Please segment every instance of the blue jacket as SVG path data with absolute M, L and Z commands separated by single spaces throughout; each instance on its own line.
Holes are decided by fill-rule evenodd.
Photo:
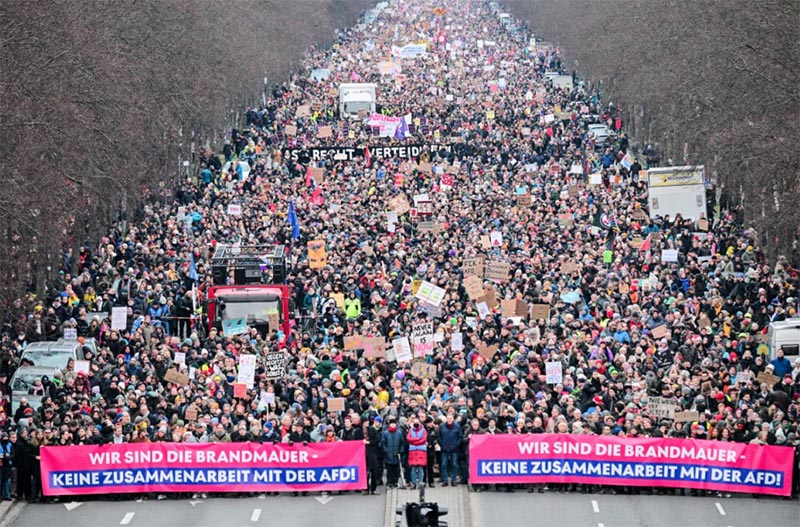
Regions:
M 785 357 L 781 358 L 776 358 L 769 363 L 774 366 L 774 374 L 778 377 L 783 378 L 786 374 L 790 374 L 792 371 L 792 363 Z
M 385 456 L 385 462 L 388 464 L 399 464 L 398 454 L 401 452 L 404 441 L 403 433 L 398 428 L 393 432 L 386 430 L 382 433 L 381 440 L 381 447 Z
M 441 424 L 439 428 L 439 439 L 442 452 L 449 453 L 457 452 L 462 442 L 462 431 L 460 425 L 454 422 L 451 428 L 445 423 Z

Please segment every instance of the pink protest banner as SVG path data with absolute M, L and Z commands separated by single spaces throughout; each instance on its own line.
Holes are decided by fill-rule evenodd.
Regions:
M 187 444 L 157 443 L 92 446 L 46 447 L 41 448 L 41 467 L 43 491 L 46 496 L 101 494 L 167 492 L 254 492 L 358 490 L 366 488 L 365 445 L 359 441 L 346 441 L 337 443 L 283 444 L 231 443 Z
M 568 483 L 683 488 L 789 496 L 791 489 L 793 451 L 790 447 L 766 446 L 701 440 L 650 438 L 621 438 L 613 436 L 596 436 L 549 434 L 524 435 L 471 435 L 469 449 L 470 482 L 474 484 L 511 483 Z

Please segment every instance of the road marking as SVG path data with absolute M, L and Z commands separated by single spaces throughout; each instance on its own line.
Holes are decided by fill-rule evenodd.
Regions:
M 198 503 L 199 504 L 203 502 L 200 500 L 194 500 L 189 502 L 191 506 L 195 507 Z
M 721 515 L 725 516 L 726 514 L 726 513 L 722 506 L 719 502 L 716 502 L 715 504 L 717 509 Z
M 80 502 L 77 502 L 73 501 L 74 502 L 65 503 L 65 508 L 69 511 L 71 511 L 80 506 L 84 503 Z
M 262 510 L 258 508 L 254 509 L 251 515 L 250 521 L 253 522 L 258 522 L 259 519 L 261 514 Z
M 320 496 L 314 498 L 323 505 L 334 499 L 334 498 L 326 493 L 324 493 Z
M 591 500 L 592 507 L 594 512 L 596 513 L 600 513 L 598 501 L 596 500 Z
M 603 523 L 598 523 L 598 527 L 605 527 Z
M 132 520 L 136 513 L 132 512 L 128 512 L 128 514 L 127 512 L 121 521 L 120 520 L 120 525 L 128 525 Z

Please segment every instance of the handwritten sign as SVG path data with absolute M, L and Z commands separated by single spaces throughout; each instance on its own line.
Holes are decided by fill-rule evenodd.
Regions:
M 126 329 L 127 321 L 127 307 L 112 307 L 111 328 L 113 330 L 122 330 Z
M 185 386 L 189 384 L 190 380 L 188 375 L 180 373 L 174 368 L 167 370 L 163 378 L 168 382 L 181 386 Z
M 699 412 L 695 411 L 675 411 L 673 417 L 674 421 L 679 422 L 688 422 L 695 421 L 699 420 Z
M 412 330 L 411 341 L 413 345 L 413 356 L 419 358 L 433 353 L 433 321 L 426 321 L 424 322 L 419 322 L 412 325 Z
M 549 312 L 550 306 L 547 304 L 534 304 L 532 311 L 532 320 L 547 320 L 549 317 Z
M 486 361 L 490 361 L 495 354 L 499 348 L 498 343 L 488 347 L 482 344 L 482 345 L 478 346 L 477 350 L 480 356 L 484 358 Z
M 489 261 L 486 270 L 485 275 L 486 279 L 499 283 L 507 281 L 511 268 L 509 264 L 505 262 L 495 261 Z
M 412 365 L 411 372 L 412 376 L 420 378 L 435 378 L 437 373 L 437 369 L 436 365 L 423 362 L 414 362 Z
M 285 368 L 285 359 L 284 354 L 281 350 L 277 352 L 269 352 L 264 357 L 264 364 L 265 372 L 264 377 L 268 380 L 276 380 L 281 378 L 284 376 Z
M 676 400 L 669 398 L 650 396 L 648 396 L 647 403 L 648 414 L 659 419 L 673 419 L 675 411 L 680 411 L 680 406 Z
M 563 378 L 562 363 L 559 361 L 554 361 L 545 363 L 546 369 L 546 384 L 559 384 L 563 382 Z
M 402 337 L 392 340 L 392 345 L 394 352 L 395 358 L 398 363 L 409 362 L 413 359 L 411 347 L 408 337 Z
M 770 388 L 780 381 L 780 379 L 778 376 L 764 372 L 759 372 L 756 378 L 757 382 L 768 385 Z
M 667 329 L 665 325 L 661 325 L 654 328 L 651 332 L 652 336 L 656 339 L 660 339 L 667 335 Z
M 483 276 L 484 272 L 485 260 L 483 256 L 477 256 L 479 257 L 465 258 L 462 267 L 462 271 L 465 276 L 471 275 L 478 276 Z
M 341 412 L 345 411 L 345 407 L 346 399 L 342 397 L 329 397 L 326 399 L 327 403 L 327 410 L 330 412 Z

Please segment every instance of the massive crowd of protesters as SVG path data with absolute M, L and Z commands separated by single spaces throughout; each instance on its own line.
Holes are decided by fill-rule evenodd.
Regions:
M 2 331 L 0 370 L 3 498 L 38 499 L 38 454 L 41 446 L 151 442 L 263 442 L 366 441 L 370 493 L 380 485 L 467 484 L 467 443 L 472 434 L 563 433 L 636 437 L 669 437 L 797 446 L 800 417 L 800 362 L 765 357 L 762 337 L 769 323 L 797 315 L 797 271 L 784 258 L 768 261 L 736 209 L 709 214 L 709 232 L 698 232 L 696 221 L 647 215 L 647 184 L 638 174 L 658 157 L 637 158 L 626 135 L 624 118 L 576 76 L 572 89 L 555 88 L 544 72 L 566 71 L 555 48 L 530 46 L 524 27 L 515 35 L 483 1 L 418 1 L 392 4 L 374 22 L 342 33 L 330 49 L 310 50 L 299 73 L 272 90 L 262 106 L 247 109 L 245 126 L 232 130 L 220 151 L 202 148 L 197 176 L 181 182 L 170 205 L 149 204 L 124 232 L 114 224 L 102 240 L 86 244 L 78 254 L 64 252 L 63 269 L 47 297 L 27 296 L 8 308 Z M 294 307 L 292 331 L 259 335 L 255 330 L 233 337 L 199 329 L 193 308 L 190 260 L 196 262 L 199 305 L 212 281 L 208 261 L 218 243 L 286 245 Z M 35 410 L 24 401 L 11 413 L 9 380 L 27 343 L 56 339 L 70 327 L 99 344 L 88 373 L 76 373 L 73 361 L 33 388 L 43 403 Z M 365 357 L 363 350 L 345 350 L 345 338 L 357 334 L 391 339 L 410 334 L 413 322 L 432 318 L 437 335 L 432 352 L 419 360 L 435 366 L 435 376 L 412 375 L 412 364 Z M 347 120 L 337 114 L 340 82 L 377 82 L 383 114 L 414 117 L 406 139 L 377 137 L 361 119 Z M 323 182 L 307 177 L 308 159 L 284 156 L 286 148 L 413 144 L 427 145 L 420 158 L 326 159 Z M 498 300 L 482 318 L 464 286 L 463 260 L 479 255 L 511 265 L 507 280 L 486 282 Z M 244 397 L 233 397 L 238 356 L 285 349 L 287 366 L 282 380 L 266 381 L 259 363 L 255 384 Z M 387 224 L 388 202 L 399 195 L 429 195 L 438 230 L 422 233 L 410 212 Z M 402 75 L 380 75 L 377 63 L 390 60 L 394 42 L 427 42 L 427 56 L 402 60 Z M 650 417 L 648 397 L 667 397 L 699 417 L 686 423 Z M 500 303 L 505 298 L 550 306 L 544 318 L 504 316 Z M 439 312 L 414 297 L 415 280 L 423 279 L 447 289 Z M 310 269 L 305 244 L 317 238 L 326 242 L 327 266 Z M 584 125 L 603 121 L 616 133 L 607 144 L 597 144 Z M 110 330 L 111 307 L 128 306 L 127 329 Z M 191 382 L 183 387 L 164 380 L 171 367 L 193 372 Z M 545 362 L 562 362 L 563 382 L 546 383 Z M 287 216 L 290 200 L 295 206 L 301 236 L 294 240 Z M 780 379 L 773 387 L 757 382 L 756 374 L 770 371 Z M 328 412 L 328 397 L 346 398 L 345 411 Z M 678 263 L 661 262 L 661 249 L 677 249 Z M 309 80 L 313 68 L 330 69 L 328 80 Z M 463 334 L 463 350 L 451 350 L 451 334 Z M 602 212 L 613 218 L 611 230 L 596 221 Z M 493 231 L 503 237 L 498 245 L 484 244 Z M 640 251 L 632 239 L 648 240 L 652 249 Z M 229 203 L 241 204 L 241 215 L 228 215 Z M 518 187 L 530 196 L 530 206 L 517 198 Z M 602 173 L 601 184 L 590 184 L 589 173 Z M 185 364 L 174 364 L 175 352 L 186 352 Z M 322 126 L 331 126 L 331 137 L 317 138 Z M 310 105 L 310 115 L 296 117 L 301 105 Z M 442 174 L 454 176 L 452 186 L 442 186 Z

